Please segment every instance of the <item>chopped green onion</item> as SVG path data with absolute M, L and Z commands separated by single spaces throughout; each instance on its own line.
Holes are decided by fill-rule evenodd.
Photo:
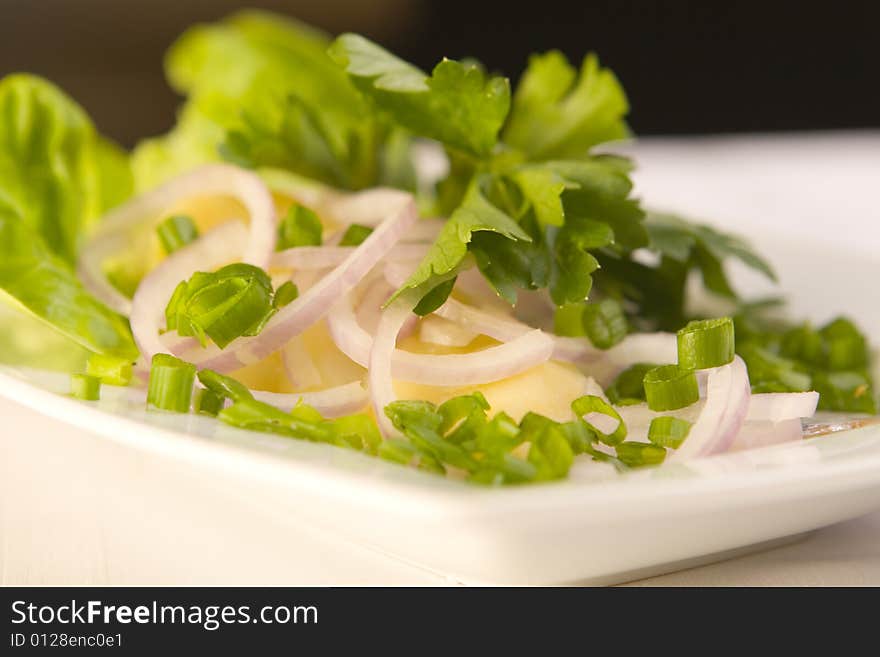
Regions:
M 659 365 L 655 364 L 645 363 L 637 363 L 621 372 L 606 391 L 609 399 L 614 405 L 629 405 L 644 402 L 646 399 L 643 381 L 645 374 Z
M 837 318 L 818 331 L 826 343 L 827 361 L 827 368 L 833 371 L 843 371 L 867 368 L 869 364 L 869 358 L 867 342 L 864 337 L 850 321 L 844 318 Z
M 185 215 L 175 215 L 166 219 L 158 225 L 156 229 L 158 237 L 167 255 L 170 254 L 197 239 L 199 235 L 198 230 L 192 218 Z
M 682 444 L 688 435 L 692 425 L 692 423 L 682 419 L 671 416 L 663 416 L 652 419 L 648 432 L 648 440 L 652 443 L 659 446 L 676 449 Z
M 620 303 L 613 299 L 606 299 L 600 302 L 585 304 L 582 319 L 585 333 L 593 345 L 601 349 L 608 349 L 622 341 L 626 336 L 629 330 L 628 323 Z
M 193 409 L 197 412 L 213 416 L 216 416 L 223 407 L 225 400 L 224 396 L 220 395 L 209 389 L 205 388 L 199 388 L 195 393 L 193 404 Z
M 661 464 L 666 456 L 666 449 L 660 446 L 648 443 L 633 442 L 618 444 L 615 449 L 618 457 L 624 464 L 630 467 L 640 467 Z
M 296 299 L 300 295 L 296 284 L 291 281 L 287 281 L 277 288 L 273 300 L 273 304 L 276 309 L 280 309 Z
M 361 449 L 370 454 L 377 454 L 382 441 L 382 436 L 374 420 L 366 414 L 355 414 L 338 418 L 329 422 L 330 430 L 336 444 L 346 445 L 357 449 Z
M 100 399 L 101 380 L 98 377 L 87 374 L 72 374 L 70 378 L 71 395 L 78 399 L 90 401 L 95 401 Z
M 293 205 L 279 225 L 276 249 L 279 251 L 302 246 L 320 246 L 322 242 L 322 224 L 317 215 L 311 210 L 299 205 Z
M 520 428 L 514 420 L 506 412 L 499 412 L 488 422 L 484 421 L 477 430 L 475 444 L 476 450 L 494 457 L 500 456 L 510 451 L 522 443 Z
M 731 362 L 735 354 L 734 323 L 729 317 L 725 318 L 691 321 L 685 327 L 678 331 L 677 337 L 678 355 L 678 365 L 684 368 L 694 370 L 711 368 L 721 366 Z
M 339 246 L 358 246 L 372 233 L 373 229 L 369 227 L 357 224 L 350 224 L 340 240 Z
M 232 405 L 221 410 L 218 416 L 220 420 L 235 427 L 278 434 L 289 437 L 319 442 L 330 442 L 331 429 L 323 423 L 316 423 L 296 417 L 268 404 L 252 399 L 243 399 L 235 401 Z
M 418 455 L 418 451 L 411 443 L 402 439 L 393 438 L 382 441 L 378 447 L 377 454 L 380 458 L 400 464 L 407 465 Z
M 440 405 L 437 410 L 443 418 L 439 431 L 446 439 L 454 443 L 459 444 L 467 440 L 473 439 L 480 428 L 486 424 L 486 412 L 490 407 L 483 394 L 478 391 L 469 395 L 458 396 L 450 399 Z
M 148 405 L 164 410 L 182 413 L 189 412 L 193 391 L 193 386 L 196 374 L 196 367 L 173 356 L 159 353 L 152 357 L 147 397 Z
M 269 277 L 262 269 L 243 263 L 236 263 L 222 268 L 213 273 L 197 272 L 187 281 L 182 282 L 173 293 L 166 309 L 166 325 L 169 330 L 176 330 L 180 335 L 197 337 L 204 347 L 206 336 L 222 349 L 238 337 L 258 334 L 275 310 L 272 300 L 272 286 Z
M 546 481 L 562 479 L 567 476 L 574 461 L 574 453 L 562 432 L 555 426 L 550 425 L 546 427 L 531 443 L 528 455 L 528 462 L 536 468 L 534 479 Z
M 132 365 L 131 361 L 112 356 L 97 354 L 93 354 L 89 356 L 86 366 L 86 374 L 99 378 L 103 384 L 119 386 L 126 386 L 130 383 L 132 376 Z
M 585 304 L 581 303 L 570 303 L 558 307 L 555 312 L 554 319 L 554 331 L 556 335 L 571 337 L 581 337 L 586 335 L 583 318 Z
M 596 433 L 600 441 L 609 445 L 615 445 L 621 443 L 627 435 L 627 427 L 619 414 L 613 407 L 600 397 L 593 395 L 585 395 L 573 401 L 571 407 L 574 412 L 590 429 Z M 595 413 L 609 417 L 617 422 L 616 428 L 610 432 L 604 432 L 596 426 L 596 420 L 588 420 L 583 417 Z
M 236 380 L 228 376 L 218 373 L 214 371 L 205 369 L 198 372 L 198 379 L 204 386 L 219 396 L 230 399 L 237 402 L 243 400 L 253 399 L 253 395 L 248 388 Z
M 684 369 L 677 365 L 664 365 L 648 371 L 645 375 L 643 381 L 647 402 L 650 409 L 656 411 L 665 411 L 676 410 L 690 405 L 699 400 L 699 389 L 695 374 L 693 370 Z

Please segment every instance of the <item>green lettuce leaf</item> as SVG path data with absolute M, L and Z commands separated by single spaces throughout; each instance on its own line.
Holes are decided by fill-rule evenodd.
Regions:
M 49 82 L 33 76 L 18 74 L 0 79 L 0 289 L 23 308 L 79 344 L 93 351 L 128 358 L 138 355 L 127 322 L 88 294 L 78 281 L 73 269 L 78 245 L 105 210 L 123 200 L 131 189 L 131 178 L 126 158 L 119 149 L 99 136 L 83 110 Z
M 345 74 L 328 56 L 329 37 L 294 20 L 259 11 L 244 11 L 218 23 L 198 25 L 185 32 L 170 49 L 166 59 L 166 74 L 172 86 L 187 97 L 177 126 L 167 135 L 142 142 L 135 151 L 134 160 L 139 189 L 147 188 L 193 166 L 222 157 L 247 167 L 272 167 L 286 169 L 338 187 L 357 189 L 377 184 L 413 185 L 412 166 L 408 156 L 408 138 L 379 120 Z
M 450 147 L 481 156 L 489 154 L 496 144 L 498 133 L 507 117 L 510 101 L 509 82 L 503 77 L 488 77 L 478 64 L 444 59 L 434 68 L 430 77 L 420 70 L 400 59 L 364 37 L 353 34 L 345 34 L 336 39 L 330 51 L 332 57 L 344 68 L 358 88 L 399 125 L 418 135 L 434 139 Z

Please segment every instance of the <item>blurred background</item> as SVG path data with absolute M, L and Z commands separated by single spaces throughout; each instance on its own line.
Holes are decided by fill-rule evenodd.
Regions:
M 0 75 L 18 70 L 47 75 L 85 105 L 103 132 L 130 146 L 140 137 L 163 132 L 172 124 L 178 100 L 164 82 L 161 63 L 164 50 L 184 28 L 195 22 L 212 20 L 243 7 L 262 7 L 288 14 L 332 32 L 359 31 L 428 70 L 440 57 L 473 56 L 516 79 L 531 52 L 557 47 L 576 60 L 592 49 L 620 76 L 635 108 L 630 121 L 638 134 L 803 130 L 880 127 L 880 88 L 876 76 L 880 58 L 880 1 L 857 0 L 817 3 L 771 0 L 708 2 L 645 0 L 599 0 L 484 3 L 473 0 L 75 0 L 0 0 Z

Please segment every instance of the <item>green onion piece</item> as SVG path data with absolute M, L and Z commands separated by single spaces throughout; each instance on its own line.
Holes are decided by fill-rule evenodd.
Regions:
M 405 440 L 394 438 L 383 441 L 378 447 L 377 454 L 380 458 L 400 464 L 407 465 L 418 455 L 418 451 L 415 447 Z
M 228 376 L 218 373 L 214 371 L 205 369 L 198 372 L 198 379 L 205 387 L 219 396 L 237 401 L 253 399 L 253 396 L 248 388 L 236 380 Z
M 573 401 L 571 407 L 574 412 L 598 437 L 600 441 L 608 445 L 616 445 L 622 442 L 627 434 L 627 428 L 620 415 L 613 407 L 600 397 L 593 395 L 585 395 Z M 616 429 L 610 432 L 604 432 L 596 426 L 597 419 L 588 420 L 583 417 L 595 413 L 603 415 L 617 421 Z
M 581 303 L 570 303 L 558 307 L 555 312 L 554 319 L 554 331 L 556 335 L 571 337 L 581 337 L 586 335 L 584 324 L 584 310 L 585 304 Z
M 692 423 L 682 419 L 671 416 L 663 416 L 652 419 L 648 432 L 648 440 L 652 443 L 659 446 L 676 449 L 683 443 L 690 431 Z
M 617 445 L 615 449 L 618 457 L 626 466 L 633 467 L 640 467 L 661 464 L 666 456 L 666 449 L 660 446 L 648 443 L 630 442 Z
M 375 421 L 369 416 L 365 414 L 355 414 L 338 418 L 329 422 L 330 431 L 336 443 L 358 449 L 362 449 L 369 454 L 377 454 L 382 441 L 382 436 Z
M 645 363 L 637 363 L 621 372 L 606 391 L 609 399 L 614 405 L 629 405 L 644 402 L 646 399 L 643 381 L 645 374 L 659 365 L 655 364 Z
M 88 357 L 86 368 L 86 374 L 99 378 L 103 384 L 119 386 L 126 386 L 130 383 L 132 376 L 132 363 L 127 360 L 100 354 L 93 354 Z
M 478 391 L 469 395 L 458 396 L 450 399 L 440 405 L 437 410 L 443 419 L 438 431 L 447 439 L 454 443 L 459 444 L 467 440 L 474 439 L 478 430 L 486 424 L 486 412 L 490 407 L 483 394 Z
M 677 333 L 678 363 L 682 368 L 693 370 L 712 368 L 724 365 L 732 361 L 735 353 L 734 324 L 730 317 L 725 318 L 691 321 Z
M 528 455 L 528 462 L 536 468 L 534 479 L 546 481 L 562 479 L 567 476 L 574 460 L 574 453 L 562 432 L 556 426 L 548 426 L 532 441 Z
M 329 427 L 323 423 L 316 423 L 296 417 L 268 404 L 252 399 L 241 399 L 220 411 L 218 418 L 222 421 L 235 427 L 277 434 L 289 437 L 319 442 L 332 442 L 330 438 L 332 433 Z
M 175 215 L 166 219 L 158 225 L 156 229 L 158 237 L 167 255 L 170 254 L 198 238 L 199 234 L 196 225 L 191 217 L 184 215 Z
M 593 345 L 601 349 L 607 349 L 617 344 L 625 338 L 629 329 L 627 321 L 620 303 L 613 299 L 606 299 L 600 302 L 587 304 L 584 308 L 582 319 L 585 333 Z
M 291 281 L 287 281 L 277 288 L 273 300 L 273 304 L 276 309 L 280 309 L 296 299 L 300 295 L 296 284 Z
M 206 335 L 222 349 L 238 337 L 258 334 L 275 310 L 273 306 L 271 280 L 261 268 L 242 263 L 235 263 L 221 268 L 214 273 L 196 272 L 189 280 L 182 283 L 176 288 L 166 308 L 166 327 L 185 336 L 196 336 L 204 346 Z
M 320 246 L 322 242 L 322 224 L 317 215 L 309 209 L 298 205 L 293 205 L 279 225 L 276 250 L 280 251 L 295 247 L 308 246 Z
M 225 398 L 211 390 L 206 388 L 200 388 L 196 390 L 193 403 L 193 408 L 196 412 L 214 416 L 216 416 L 224 406 Z
M 340 240 L 339 246 L 358 246 L 372 233 L 373 229 L 369 227 L 357 224 L 350 224 Z
M 98 377 L 87 374 L 72 374 L 70 378 L 70 385 L 71 395 L 78 399 L 90 401 L 95 401 L 100 399 L 101 380 Z
M 147 397 L 148 405 L 164 410 L 182 413 L 189 412 L 192 398 L 194 381 L 196 374 L 196 367 L 168 354 L 155 354 L 152 359 Z
M 699 390 L 697 380 L 693 370 L 684 369 L 677 365 L 665 365 L 652 369 L 646 373 L 643 380 L 647 403 L 650 409 L 656 411 L 665 411 L 676 410 L 690 405 L 699 400 Z
M 485 422 L 477 429 L 475 444 L 476 450 L 492 457 L 498 457 L 510 451 L 522 443 L 519 426 L 506 412 L 499 412 L 489 422 Z

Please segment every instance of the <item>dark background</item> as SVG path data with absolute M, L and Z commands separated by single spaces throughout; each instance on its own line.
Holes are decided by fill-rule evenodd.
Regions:
M 43 74 L 60 84 L 86 106 L 103 131 L 130 145 L 140 137 L 165 131 L 172 124 L 177 100 L 162 80 L 161 55 L 176 35 L 193 22 L 214 19 L 243 6 L 263 6 L 284 12 L 335 32 L 360 31 L 427 69 L 443 55 L 456 58 L 471 55 L 516 78 L 531 52 L 557 47 L 576 59 L 592 49 L 620 76 L 632 100 L 632 125 L 639 134 L 826 129 L 880 126 L 880 2 L 849 0 L 840 2 L 738 1 L 583 0 L 577 3 L 540 0 L 494 3 L 459 0 L 215 0 L 0 0 L 0 75 L 19 69 Z

